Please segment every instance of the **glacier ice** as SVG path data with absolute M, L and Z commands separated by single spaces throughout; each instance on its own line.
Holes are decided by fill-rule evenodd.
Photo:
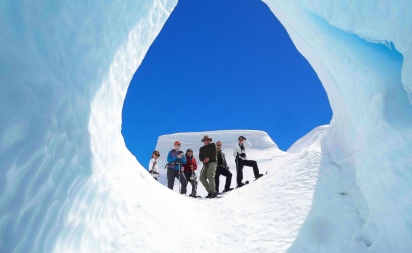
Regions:
M 0 2 L 0 79 L 2 88 L 0 92 L 0 252 L 92 252 L 149 250 L 159 252 L 178 252 L 191 250 L 184 240 L 161 235 L 160 231 L 167 231 L 167 235 L 178 234 L 182 229 L 193 229 L 183 219 L 198 220 L 196 215 L 183 216 L 176 203 L 187 206 L 188 210 L 208 218 L 206 205 L 191 205 L 189 201 L 159 187 L 126 148 L 121 133 L 121 111 L 128 85 L 146 52 L 176 4 L 177 0 L 87 2 L 83 1 L 4 1 Z M 310 168 L 320 167 L 312 208 L 289 252 L 410 252 L 412 248 L 412 157 L 412 20 L 410 16 L 412 2 L 405 0 L 390 2 L 371 0 L 354 1 L 310 0 L 294 0 L 286 1 L 264 0 L 286 29 L 297 48 L 313 67 L 325 88 L 334 114 L 326 134 L 322 131 L 322 158 L 317 151 L 318 136 L 306 138 L 289 153 L 298 159 L 294 165 L 309 166 L 311 159 L 317 161 Z M 255 243 L 266 245 L 262 238 L 245 239 L 245 234 L 235 234 L 236 246 L 246 245 L 246 249 L 259 251 Z M 211 231 L 213 224 L 196 221 L 197 231 Z M 212 246 L 226 250 L 231 248 L 223 242 Z M 153 236 L 144 236 L 154 232 L 161 238 L 162 244 Z M 188 238 L 196 243 L 199 238 L 193 235 Z M 149 228 L 143 221 L 152 220 Z M 234 216 L 242 214 L 230 209 Z M 156 196 L 154 202 L 148 192 Z M 167 222 L 172 216 L 177 221 Z M 249 224 L 238 224 L 240 229 Z
M 350 1 L 293 1 L 283 2 L 269 0 L 265 1 L 287 30 L 297 48 L 311 64 L 325 87 L 333 112 L 333 116 L 327 136 L 323 139 L 320 175 L 334 173 L 342 193 L 348 193 L 348 199 L 352 199 L 353 211 L 359 212 L 361 225 L 348 229 L 344 223 L 338 223 L 334 233 L 330 233 L 331 241 L 315 242 L 308 232 L 301 234 L 291 251 L 299 252 L 303 244 L 314 243 L 314 250 L 304 252 L 334 252 L 336 248 L 353 252 L 364 246 L 373 252 L 408 252 L 412 249 L 411 210 L 411 158 L 408 154 L 412 149 L 412 138 L 411 73 L 410 63 L 411 59 L 411 20 L 409 12 L 412 8 L 411 1 L 399 1 L 395 4 L 382 1 L 362 1 L 355 4 Z M 319 180 L 315 194 L 314 205 L 306 223 L 303 227 L 303 231 L 309 231 L 310 222 L 318 212 L 313 210 L 319 209 L 344 212 L 342 206 L 336 205 L 336 209 L 324 208 L 329 202 L 332 207 L 336 203 L 331 197 L 324 194 L 325 188 Z M 329 222 L 326 216 L 323 221 Z
M 95 234 L 96 222 L 103 226 L 110 224 L 99 221 L 108 217 L 106 212 L 92 214 L 92 204 L 97 196 L 101 197 L 98 205 L 107 202 L 110 187 L 96 172 L 115 168 L 122 159 L 118 154 L 124 152 L 129 159 L 134 159 L 126 150 L 120 131 L 122 106 L 127 87 L 134 73 L 154 39 L 177 2 L 172 0 L 138 1 L 117 0 L 100 2 L 76 1 L 1 1 L 0 30 L 2 39 L 0 43 L 1 116 L 0 127 L 0 174 L 0 211 L 1 215 L 0 228 L 1 239 L 0 252 L 51 252 L 53 248 L 59 252 L 74 250 L 71 246 L 79 242 L 72 238 L 94 238 L 83 242 L 83 248 L 83 252 L 102 251 L 108 244 L 110 235 L 103 233 Z M 112 147 L 116 152 L 109 151 L 100 149 Z M 139 167 L 135 160 L 132 167 Z M 99 187 L 94 185 L 100 181 Z

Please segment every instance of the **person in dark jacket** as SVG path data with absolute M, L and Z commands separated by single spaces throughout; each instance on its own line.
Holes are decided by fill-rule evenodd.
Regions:
M 225 154 L 221 151 L 222 144 L 221 140 L 216 143 L 217 147 L 217 166 L 215 178 L 216 191 L 219 193 L 219 179 L 220 175 L 222 175 L 226 177 L 226 181 L 225 185 L 224 190 L 223 192 L 227 192 L 233 190 L 233 188 L 230 188 L 231 184 L 232 174 L 230 171 L 225 158 Z
M 199 158 L 202 163 L 203 161 L 203 167 L 200 176 L 200 180 L 202 184 L 206 189 L 208 193 L 207 198 L 216 198 L 217 194 L 215 186 L 215 177 L 217 161 L 217 151 L 215 143 L 211 143 L 212 139 L 205 135 L 201 141 L 205 144 L 199 149 Z
M 197 169 L 197 165 L 196 160 L 193 156 L 193 151 L 192 149 L 188 149 L 186 152 L 185 157 L 186 155 L 186 164 L 183 165 L 184 170 L 184 174 L 186 178 L 190 183 L 192 187 L 192 193 L 188 196 L 193 197 L 197 197 L 197 192 L 196 194 L 197 188 L 197 177 L 195 173 L 195 172 Z
M 178 141 L 177 140 L 174 144 L 174 149 L 171 150 L 168 154 L 167 161 L 168 163 L 167 170 L 168 188 L 172 189 L 173 191 L 174 181 L 176 177 L 180 182 L 181 186 L 180 193 L 182 194 L 186 194 L 187 181 L 181 167 L 182 164 L 186 164 L 186 160 L 185 156 L 183 152 L 179 150 L 181 145 L 182 144 Z

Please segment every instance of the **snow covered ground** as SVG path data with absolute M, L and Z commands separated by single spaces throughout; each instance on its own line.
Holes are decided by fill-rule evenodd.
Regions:
M 327 126 L 317 128 L 293 146 L 301 151 L 292 153 L 281 151 L 265 132 L 248 130 L 216 131 L 193 133 L 183 133 L 160 136 L 156 148 L 163 156 L 158 160 L 161 168 L 166 164 L 166 155 L 175 140 L 182 141 L 182 151 L 191 148 L 195 151 L 195 157 L 198 161 L 198 149 L 203 145 L 201 139 L 207 133 L 215 142 L 219 140 L 223 143 L 223 150 L 227 157 L 228 164 L 233 175 L 232 187 L 236 186 L 236 171 L 232 151 L 239 135 L 244 135 L 252 143 L 252 147 L 247 150 L 248 158 L 257 161 L 261 172 L 268 171 L 267 175 L 253 183 L 253 173 L 251 167 L 244 167 L 244 180 L 251 180 L 251 184 L 223 195 L 222 199 L 195 199 L 177 194 L 179 181 L 175 179 L 175 201 L 181 205 L 181 211 L 188 216 L 186 220 L 182 221 L 176 229 L 176 234 L 189 237 L 184 246 L 177 246 L 176 252 L 180 250 L 190 252 L 208 252 L 212 251 L 225 252 L 286 252 L 295 239 L 311 207 L 321 157 L 320 144 L 321 137 L 327 132 Z M 161 169 L 163 180 L 159 180 L 159 185 L 169 191 L 165 185 L 165 170 Z M 199 181 L 199 194 L 205 196 L 207 193 Z M 207 226 L 207 230 L 202 230 L 197 227 Z M 221 189 L 225 177 L 221 176 Z M 162 189 L 156 189 L 159 193 L 164 194 Z M 163 236 L 157 233 L 156 238 Z M 194 234 L 196 238 L 189 238 Z
M 251 150 L 249 157 L 259 160 L 261 168 L 270 172 L 267 176 L 216 201 L 199 201 L 178 195 L 157 183 L 126 149 L 121 132 L 121 111 L 128 85 L 148 49 L 176 4 L 177 0 L 119 0 L 94 2 L 86 1 L 1 1 L 0 22 L 0 218 L 0 252 L 191 252 L 195 251 L 282 252 L 290 246 L 288 252 L 412 252 L 412 64 L 412 0 L 388 1 L 368 0 L 356 1 L 312 0 L 264 1 L 285 27 L 297 48 L 310 63 L 318 75 L 327 93 L 334 114 L 326 133 L 320 128 L 300 140 L 287 153 L 276 150 L 275 144 L 256 132 L 255 150 Z M 200 137 L 189 134 L 188 141 L 200 144 Z M 230 150 L 231 139 L 225 139 L 224 150 Z M 168 141 L 160 144 L 167 149 Z

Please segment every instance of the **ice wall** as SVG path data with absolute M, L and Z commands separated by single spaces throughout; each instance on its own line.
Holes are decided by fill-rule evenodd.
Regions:
M 80 244 L 85 250 L 76 252 L 102 252 L 102 248 L 107 248 L 107 231 L 96 231 L 97 224 L 108 225 L 101 221 L 111 215 L 103 211 L 92 210 L 92 203 L 106 204 L 104 191 L 111 188 L 98 172 L 110 167 L 115 172 L 122 159 L 114 155 L 126 149 L 121 136 L 121 110 L 128 84 L 149 47 L 177 2 L 176 0 L 84 1 L 0 1 L 0 3 L 0 112 L 0 252 L 50 252 L 57 247 L 57 252 L 69 252 L 72 245 Z M 136 169 L 139 165 L 130 153 L 126 153 Z M 80 243 L 77 238 L 94 238 Z M 79 217 L 91 220 L 82 222 Z M 64 251 L 59 248 L 63 243 Z M 100 183 L 100 187 L 93 187 Z
M 315 224 L 311 222 L 316 212 L 312 212 L 300 235 L 290 252 L 301 252 L 303 245 L 313 245 L 303 251 L 308 252 L 354 252 L 361 250 L 372 252 L 410 252 L 412 248 L 412 159 L 410 154 L 412 150 L 412 91 L 412 19 L 409 14 L 412 9 L 412 1 L 399 1 L 393 2 L 368 0 L 355 2 L 351 1 L 307 0 L 284 1 L 264 0 L 285 27 L 297 48 L 309 61 L 321 80 L 327 92 L 333 112 L 333 116 L 328 135 L 324 138 L 322 147 L 323 159 L 320 175 L 336 172 L 340 191 L 349 201 L 354 208 L 350 211 L 359 213 L 360 223 L 359 227 L 346 228 L 344 222 L 338 223 L 329 222 L 327 213 L 321 221 Z M 327 196 L 320 191 L 329 190 L 321 186 L 323 180 L 320 176 L 315 197 L 313 210 L 318 210 L 322 202 L 334 205 L 338 192 L 333 196 Z M 329 223 L 335 228 L 329 230 L 324 225 L 323 240 L 309 235 L 315 231 L 316 224 L 322 230 L 322 225 Z M 338 213 L 345 212 L 341 201 L 342 208 L 337 207 L 334 211 Z M 347 234 L 338 238 L 337 234 Z

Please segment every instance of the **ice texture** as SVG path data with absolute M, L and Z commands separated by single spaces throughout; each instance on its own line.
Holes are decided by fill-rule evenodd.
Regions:
M 304 0 L 286 1 L 264 0 L 285 27 L 297 48 L 310 63 L 318 75 L 327 93 L 334 114 L 328 132 L 322 143 L 322 159 L 313 207 L 298 239 L 290 251 L 297 252 L 412 252 L 412 155 L 412 107 L 411 103 L 412 71 L 412 19 L 410 15 L 412 8 L 412 1 L 398 1 L 394 2 L 366 0 L 360 1 Z
M 121 132 L 121 111 L 127 88 L 133 75 L 148 49 L 176 4 L 176 0 L 63 1 L 6 1 L 0 3 L 0 115 L 0 252 L 63 252 L 101 252 L 114 251 L 115 245 L 111 244 L 115 237 L 121 237 L 114 227 L 112 233 L 100 229 L 109 225 L 109 220 L 114 214 L 105 205 L 118 209 L 109 199 L 118 190 L 104 180 L 107 170 L 116 175 L 122 170 L 135 171 L 140 167 L 135 160 L 123 168 L 121 163 L 134 158 L 126 149 Z
M 0 2 L 0 224 L 0 252 L 210 252 L 211 248 L 217 251 L 258 252 L 342 252 L 412 252 L 412 105 L 412 2 L 408 0 L 390 1 L 365 0 L 359 1 L 306 0 L 264 1 L 286 28 L 293 42 L 317 73 L 327 93 L 333 113 L 329 128 L 315 130 L 292 146 L 289 153 L 280 151 L 276 147 L 252 150 L 251 155 L 261 159 L 262 167 L 270 171 L 267 177 L 216 202 L 200 202 L 180 196 L 155 182 L 125 146 L 121 131 L 121 111 L 128 85 L 148 49 L 176 4 L 177 0 L 54 1 L 5 1 Z M 257 143 L 268 143 L 266 139 L 257 139 Z

